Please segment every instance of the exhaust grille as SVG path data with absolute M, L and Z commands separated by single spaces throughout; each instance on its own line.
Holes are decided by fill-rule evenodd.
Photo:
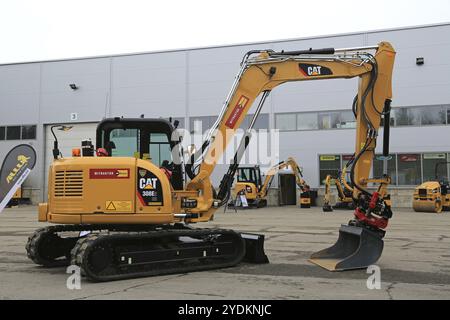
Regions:
M 83 197 L 83 171 L 81 170 L 79 171 L 56 171 L 54 181 L 54 197 Z
M 418 192 L 419 196 L 422 197 L 426 197 L 427 195 L 427 189 L 419 189 Z

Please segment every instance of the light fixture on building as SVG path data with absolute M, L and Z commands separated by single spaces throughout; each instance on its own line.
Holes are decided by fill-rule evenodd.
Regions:
M 416 65 L 423 65 L 425 60 L 424 61 L 424 57 L 417 57 L 416 60 Z
M 69 84 L 69 85 L 72 90 L 76 90 L 80 88 L 75 84 Z
M 54 138 L 54 146 L 52 152 L 53 150 L 53 156 L 56 161 L 60 155 L 62 156 L 61 152 L 60 152 L 58 144 L 58 140 L 53 130 L 54 130 L 55 127 L 57 130 L 64 131 L 68 131 L 73 128 L 72 126 L 68 126 L 62 125 L 56 124 L 58 125 L 52 125 L 50 129 L 52 134 Z

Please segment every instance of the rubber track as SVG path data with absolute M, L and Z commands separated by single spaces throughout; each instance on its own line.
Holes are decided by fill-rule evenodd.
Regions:
M 72 250 L 71 264 L 81 267 L 81 274 L 86 276 L 90 280 L 96 282 L 118 280 L 132 278 L 170 274 L 180 273 L 230 267 L 235 265 L 243 260 L 245 253 L 245 243 L 239 234 L 231 230 L 209 229 L 190 229 L 178 230 L 157 230 L 153 231 L 105 235 L 99 234 L 91 234 L 79 240 Z M 96 273 L 90 268 L 90 264 L 88 258 L 96 246 L 103 245 L 110 246 L 112 251 L 115 243 L 120 245 L 121 241 L 140 241 L 153 238 L 176 237 L 184 236 L 197 238 L 205 237 L 216 234 L 231 234 L 237 236 L 234 240 L 239 242 L 236 248 L 237 252 L 233 258 L 229 261 L 221 262 L 216 262 L 200 265 L 195 264 L 186 266 L 179 262 L 173 262 L 171 267 L 160 269 L 155 269 L 136 272 L 124 273 L 123 269 L 116 265 L 112 265 L 113 274 L 100 274 Z M 112 260 L 117 262 L 117 258 Z
M 37 264 L 46 267 L 57 267 L 68 266 L 70 263 L 70 258 L 55 260 L 44 256 L 39 247 L 48 236 L 61 232 L 102 231 L 100 230 L 116 231 L 120 232 L 136 230 L 151 230 L 155 229 L 155 226 L 121 225 L 53 225 L 36 230 L 28 239 L 26 246 L 27 257 Z

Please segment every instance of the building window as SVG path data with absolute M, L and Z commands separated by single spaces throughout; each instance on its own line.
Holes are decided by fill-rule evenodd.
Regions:
M 267 130 L 269 129 L 269 114 L 260 114 L 256 120 L 253 129 L 258 130 L 262 130 L 260 129 Z M 249 122 L 248 127 L 250 124 L 251 120 L 253 117 L 253 115 L 249 115 L 246 117 L 249 117 Z
M 276 121 L 276 128 L 280 130 L 281 131 L 295 131 L 297 127 L 296 120 L 296 114 L 277 114 L 275 119 Z
M 439 107 L 425 107 L 421 108 L 421 124 L 424 125 L 445 125 L 446 123 L 446 110 L 447 109 L 442 106 L 437 106 Z
M 353 129 L 356 128 L 356 119 L 352 111 L 342 111 L 340 114 L 340 118 L 337 128 Z
M 321 155 L 319 158 L 319 172 L 320 184 L 323 186 L 327 175 L 331 175 L 336 178 L 338 175 L 341 169 L 341 156 L 339 155 Z
M 21 139 L 23 140 L 27 140 L 36 139 L 36 125 L 30 125 L 26 126 L 22 126 L 21 129 Z
M 417 185 L 421 183 L 421 154 L 398 154 L 398 185 Z
M 197 133 L 203 133 L 210 129 L 214 124 L 217 118 L 217 116 L 203 116 L 199 117 L 191 117 L 190 120 L 190 132 L 192 133 L 196 132 Z
M 21 127 L 19 126 L 9 126 L 7 127 L 6 128 L 6 140 L 20 140 L 21 136 Z
M 320 130 L 339 129 L 352 129 L 356 128 L 356 120 L 351 110 L 343 110 L 342 111 L 324 112 L 313 112 L 291 113 L 275 114 L 276 124 L 276 128 L 282 131 Z M 391 125 L 400 127 L 405 126 L 413 126 L 450 125 L 450 105 L 442 106 L 401 107 L 392 108 L 390 121 Z M 383 118 L 380 121 L 383 127 Z
M 3 140 L 5 140 L 5 133 L 6 129 L 5 131 L 6 128 L 4 127 L 0 127 L 0 141 Z
M 430 181 L 441 180 L 443 177 L 448 178 L 447 164 L 445 163 L 447 160 L 446 153 L 426 153 L 422 155 L 423 159 L 423 182 Z M 442 162 L 444 164 L 437 165 Z M 436 170 L 436 165 L 437 167 L 437 173 Z
M 269 115 L 267 114 L 260 114 L 256 120 L 254 125 L 253 128 L 254 130 L 269 129 Z M 249 114 L 248 113 L 241 124 L 240 128 L 244 129 L 242 130 L 247 130 L 249 127 L 254 114 Z
M 447 124 L 450 124 L 450 105 L 447 109 Z
M 396 181 L 397 179 L 396 174 L 397 170 L 396 165 L 396 155 L 394 154 L 390 154 L 389 157 L 387 164 L 387 173 L 391 178 L 391 185 L 396 185 Z M 383 176 L 384 167 L 384 163 L 383 159 L 381 155 L 376 155 L 376 156 L 373 161 L 373 177 L 375 178 L 379 178 Z
M 393 109 L 393 115 L 395 126 L 419 126 L 421 123 L 421 112 L 420 108 L 397 108 Z
M 297 130 L 314 130 L 319 129 L 318 121 L 318 117 L 317 113 L 301 113 L 297 114 Z
M 319 128 L 322 129 L 334 129 L 338 128 L 338 125 L 340 121 L 339 117 L 339 113 L 335 112 L 331 113 L 319 113 Z

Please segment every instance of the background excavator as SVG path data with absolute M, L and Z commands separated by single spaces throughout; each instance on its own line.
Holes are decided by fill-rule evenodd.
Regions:
M 300 200 L 300 204 L 302 208 L 309 208 L 311 205 L 311 201 L 310 188 L 303 178 L 302 170 L 301 169 L 293 158 L 289 157 L 288 159 L 270 167 L 265 176 L 264 181 L 262 181 L 261 174 L 259 166 L 247 167 L 239 167 L 237 173 L 237 180 L 232 191 L 235 200 L 239 195 L 244 195 L 247 201 L 248 205 L 259 208 L 267 206 L 267 195 L 275 175 L 281 170 L 290 167 L 296 179 L 296 185 L 301 189 Z
M 389 43 L 383 42 L 376 46 L 357 48 L 335 49 L 331 48 L 294 51 L 253 50 L 245 54 L 231 90 L 217 119 L 200 148 L 185 162 L 179 136 L 171 123 L 161 119 L 108 119 L 101 122 L 97 129 L 95 157 L 93 146 L 83 146 L 83 156 L 61 158 L 56 138 L 53 149 L 54 160 L 49 170 L 48 202 L 39 204 L 39 221 L 56 224 L 38 230 L 30 236 L 26 247 L 29 258 L 39 265 L 50 267 L 72 264 L 79 266 L 82 273 L 90 280 L 101 281 L 229 267 L 238 264 L 245 258 L 255 261 L 268 262 L 263 253 L 252 257 L 256 237 L 249 237 L 233 230 L 192 228 L 191 224 L 210 221 L 217 209 L 228 203 L 234 178 L 243 154 L 250 141 L 252 129 L 265 101 L 272 89 L 286 82 L 359 77 L 358 93 L 353 102 L 353 111 L 357 122 L 354 158 L 350 175 L 356 207 L 353 219 L 339 230 L 339 238 L 335 245 L 312 255 L 310 261 L 332 271 L 367 267 L 377 261 L 382 252 L 384 231 L 392 214 L 388 200 L 387 186 L 390 182 L 388 175 L 375 180 L 369 178 L 381 117 L 389 119 L 392 75 L 395 51 Z M 210 177 L 217 163 L 258 96 L 261 96 L 254 115 L 233 159 L 217 190 L 213 188 Z M 135 130 L 139 157 L 119 156 L 123 147 L 112 139 L 114 130 Z M 163 170 L 158 163 L 152 162 L 149 146 L 150 142 L 165 140 L 170 151 L 172 164 Z M 389 121 L 384 121 L 384 154 L 388 155 Z M 379 183 L 377 192 L 368 192 L 367 183 Z M 183 181 L 183 170 L 189 177 L 189 181 Z M 170 169 L 171 175 L 165 173 Z
M 443 166 L 447 166 L 450 162 L 438 162 L 435 167 L 435 181 L 428 181 L 416 187 L 414 192 L 413 199 L 413 209 L 418 212 L 431 212 L 440 213 L 443 211 L 450 211 L 450 184 L 446 175 L 439 177 L 439 168 Z
M 352 196 L 353 193 L 351 189 L 346 188 L 344 184 L 341 181 L 339 176 L 335 178 L 330 175 L 327 175 L 325 181 L 325 187 L 323 208 L 322 208 L 324 212 L 332 212 L 334 209 L 353 210 L 355 209 L 354 202 Z M 335 185 L 337 191 L 337 195 L 338 199 L 333 207 L 331 204 L 331 185 Z

